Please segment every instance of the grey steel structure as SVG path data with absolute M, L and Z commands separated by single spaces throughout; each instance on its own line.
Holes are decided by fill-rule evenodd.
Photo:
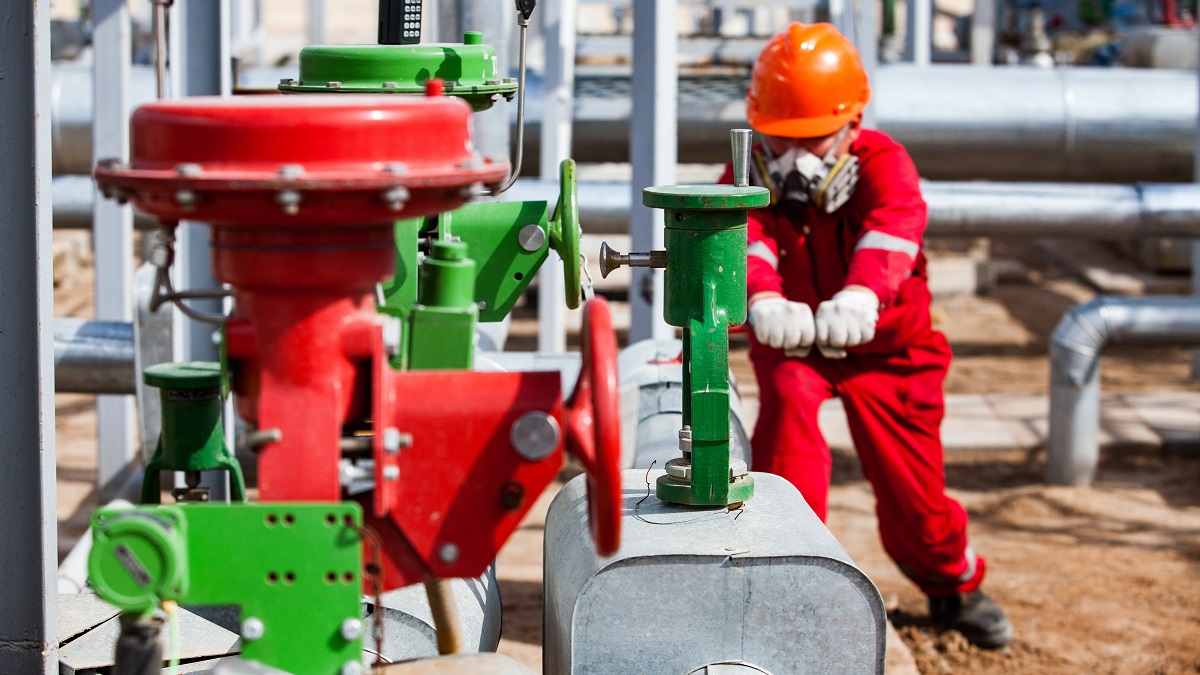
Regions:
M 132 29 L 127 3 L 123 0 L 96 0 L 93 4 L 94 82 L 93 161 L 104 158 L 129 159 L 129 102 Z M 102 321 L 129 322 L 132 318 L 133 236 L 132 209 L 113 200 L 96 199 L 94 203 L 95 316 Z M 133 398 L 123 395 L 102 395 L 97 398 L 97 483 L 103 500 L 111 497 L 137 453 L 137 423 Z
M 1094 477 L 1099 458 L 1098 436 L 1100 396 L 1099 359 L 1106 346 L 1113 344 L 1200 346 L 1200 299 L 1193 297 L 1125 297 L 1101 296 L 1075 307 L 1060 322 L 1051 337 L 1050 354 L 1050 402 L 1046 481 L 1052 484 L 1089 485 Z
M 633 168 L 630 202 L 635 207 L 630 211 L 629 230 L 634 251 L 662 250 L 664 243 L 660 212 L 641 206 L 641 191 L 647 187 L 674 183 L 678 150 L 676 137 L 678 74 L 677 65 L 676 0 L 644 0 L 633 4 L 634 30 L 631 104 L 626 120 L 629 135 L 625 142 Z M 650 338 L 670 338 L 675 331 L 663 319 L 664 277 L 660 270 L 648 268 L 633 268 L 629 298 L 632 316 L 629 338 L 630 342 Z M 578 137 L 575 147 L 578 158 L 581 142 L 588 135 L 577 123 Z M 722 160 L 729 155 L 727 142 L 725 150 L 714 156 Z M 728 138 L 726 129 L 720 137 Z
M 621 547 L 613 557 L 598 559 L 591 544 L 586 505 L 585 476 L 570 481 L 552 502 L 545 522 L 545 602 L 543 672 L 552 675 L 595 673 L 685 674 L 707 664 L 740 660 L 773 674 L 883 673 L 885 648 L 885 612 L 879 592 L 828 531 L 789 482 L 771 474 L 755 473 L 756 493 L 741 512 L 665 505 L 648 486 L 663 471 L 623 471 L 624 508 Z
M 51 675 L 58 672 L 56 565 L 57 537 L 52 337 L 49 328 L 53 319 L 52 252 L 51 248 L 50 45 L 49 0 L 5 3 L 0 11 L 0 141 L 4 159 L 0 164 L 0 427 L 3 431 L 4 470 L 0 474 L 0 569 L 5 570 L 0 582 L 0 672 Z

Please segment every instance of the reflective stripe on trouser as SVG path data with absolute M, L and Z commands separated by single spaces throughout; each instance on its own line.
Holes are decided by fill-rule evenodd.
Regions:
M 760 413 L 752 440 L 753 470 L 773 472 L 792 482 L 821 519 L 825 520 L 831 467 L 830 451 L 818 428 L 819 404 L 835 395 L 841 397 L 864 475 L 874 488 L 881 539 L 886 551 L 908 576 L 930 596 L 973 590 L 981 582 L 986 564 L 971 551 L 967 537 L 967 515 L 959 503 L 945 494 L 945 480 L 939 428 L 944 412 L 942 386 L 950 358 L 949 348 L 941 334 L 933 333 L 922 344 L 912 346 L 903 354 L 887 358 L 856 356 L 843 360 L 829 360 L 816 356 L 803 359 L 757 359 L 754 364 L 760 391 Z

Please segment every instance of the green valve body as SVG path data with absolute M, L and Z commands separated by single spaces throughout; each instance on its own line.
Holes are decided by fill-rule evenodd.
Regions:
M 690 466 L 685 476 L 672 466 L 657 482 L 656 495 L 665 502 L 690 505 L 728 505 L 747 501 L 753 494 L 753 479 L 747 472 L 734 477 L 730 464 L 729 387 L 729 328 L 746 322 L 746 286 L 747 210 L 769 205 L 769 193 L 765 188 L 716 185 L 651 187 L 643 191 L 644 205 L 665 210 L 665 244 L 667 259 L 665 273 L 664 318 L 668 324 L 683 328 L 683 425 L 691 430 Z
M 158 503 L 160 499 L 160 471 L 196 472 L 218 470 L 229 471 L 233 499 L 245 501 L 245 486 L 240 466 L 226 445 L 222 419 L 224 378 L 220 364 L 213 362 L 160 363 L 145 369 L 144 380 L 147 385 L 159 388 L 161 405 L 161 431 L 155 452 L 146 469 L 141 498 L 142 503 Z
M 393 45 L 313 45 L 300 50 L 300 80 L 285 80 L 278 86 L 282 93 L 341 93 L 424 94 L 426 82 L 434 78 L 444 81 L 445 94 L 465 99 L 476 112 L 490 108 L 500 96 L 510 100 L 517 90 L 517 80 L 500 76 L 495 49 L 482 43 L 482 34 L 471 32 L 464 35 L 464 43 Z

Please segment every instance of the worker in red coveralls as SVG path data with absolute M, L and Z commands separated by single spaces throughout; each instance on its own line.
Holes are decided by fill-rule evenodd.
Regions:
M 943 416 L 943 383 L 952 356 L 946 339 L 932 328 L 922 240 L 928 215 L 912 160 L 902 146 L 881 132 L 862 128 L 862 111 L 871 96 L 867 77 L 855 48 L 829 24 L 793 24 L 771 40 L 755 62 L 747 102 L 748 121 L 763 138 L 751 157 L 751 182 L 771 189 L 772 206 L 749 212 L 748 243 L 749 322 L 753 330 L 750 354 L 760 388 L 760 415 L 752 438 L 753 469 L 778 474 L 794 484 L 823 521 L 831 472 L 831 453 L 817 426 L 820 403 L 835 396 L 842 400 L 864 475 L 873 486 L 882 544 L 894 561 L 928 596 L 931 619 L 944 627 L 956 629 L 977 647 L 1000 648 L 1010 641 L 1013 629 L 1002 609 L 979 589 L 986 562 L 972 550 L 967 537 L 968 517 L 959 503 L 946 495 L 940 427 Z

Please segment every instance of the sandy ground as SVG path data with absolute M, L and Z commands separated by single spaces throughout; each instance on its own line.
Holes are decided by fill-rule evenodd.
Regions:
M 1159 451 L 1105 456 L 1093 488 L 1049 488 L 1041 484 L 1043 457 L 1038 451 L 1026 457 L 966 462 L 949 457 L 946 477 L 951 492 L 970 511 L 973 544 L 990 562 L 985 589 L 1010 612 L 1017 635 L 1005 650 L 990 653 L 969 647 L 957 633 L 940 633 L 926 623 L 923 596 L 902 577 L 882 552 L 875 529 L 874 503 L 853 456 L 836 457 L 828 526 L 880 588 L 892 619 L 923 673 L 1200 673 L 1200 454 L 1183 448 L 1169 455 Z M 946 388 L 953 393 L 1045 393 L 1047 386 L 1046 338 L 1065 310 L 1094 292 L 1044 264 L 1028 249 L 1014 254 L 1028 267 L 1028 274 L 998 286 L 986 298 L 964 297 L 936 303 L 935 314 L 957 353 Z M 540 672 L 542 629 L 541 550 L 542 518 L 552 496 L 548 491 L 502 552 L 497 569 L 505 608 L 501 650 Z M 59 490 L 60 552 L 65 553 L 83 528 L 94 501 L 94 406 L 91 396 L 59 395 L 56 399 Z M 1105 358 L 1102 374 L 1105 392 L 1194 390 L 1185 349 L 1163 348 L 1143 351 L 1115 350 Z M 56 315 L 87 316 L 91 309 L 90 267 L 63 256 L 57 272 Z M 742 340 L 735 340 L 732 357 L 744 398 L 757 395 Z M 527 308 L 519 311 L 510 348 L 530 348 L 537 336 Z

